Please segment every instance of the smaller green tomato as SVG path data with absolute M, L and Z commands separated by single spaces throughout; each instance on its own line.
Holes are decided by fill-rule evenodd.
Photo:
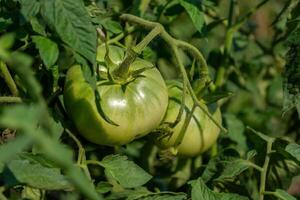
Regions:
M 141 137 L 149 133 L 160 124 L 166 111 L 168 99 L 167 87 L 159 71 L 150 63 L 142 59 L 138 58 L 130 65 L 128 81 L 122 82 L 116 82 L 110 78 L 108 73 L 122 62 L 124 58 L 124 50 L 115 46 L 109 46 L 109 54 L 110 62 L 106 62 L 104 58 L 106 51 L 105 46 L 99 46 L 98 51 L 97 60 L 100 64 L 99 71 L 103 76 L 97 83 L 97 90 L 100 98 L 96 98 L 95 92 L 90 85 L 86 81 L 81 66 L 77 65 L 72 66 L 67 72 L 64 93 L 64 103 L 68 114 L 73 121 L 81 135 L 91 142 L 98 144 L 111 146 L 127 144 L 136 138 Z M 133 72 L 140 71 L 139 76 L 130 76 Z
M 177 152 L 179 156 L 187 157 L 191 157 L 196 156 L 202 153 L 210 148 L 216 141 L 219 135 L 220 129 L 201 109 L 197 107 L 194 112 L 190 122 L 187 127 L 183 140 L 177 148 Z M 178 114 L 181 106 L 182 86 L 179 82 L 173 82 L 170 84 L 168 84 L 169 98 L 169 103 L 167 111 L 163 121 L 165 123 L 172 123 L 175 121 Z M 185 108 L 183 113 L 179 122 L 175 127 L 171 129 L 173 135 L 164 137 L 156 140 L 156 143 L 159 148 L 164 149 L 170 148 L 174 146 L 176 140 L 179 135 L 182 128 L 185 120 L 187 116 L 187 112 L 191 111 L 193 104 L 192 98 L 189 94 L 185 94 Z M 216 105 L 214 109 L 213 108 L 209 109 L 203 101 L 201 104 L 203 108 L 210 112 L 215 120 L 220 124 L 222 120 L 220 110 Z

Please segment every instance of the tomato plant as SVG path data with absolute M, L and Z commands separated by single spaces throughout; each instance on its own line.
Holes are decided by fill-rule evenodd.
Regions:
M 139 137 L 141 137 L 149 133 L 159 125 L 165 113 L 168 102 L 166 85 L 159 72 L 151 63 L 141 59 L 137 59 L 130 64 L 129 75 L 123 82 L 119 83 L 112 79 L 109 74 L 113 71 L 114 64 L 120 64 L 124 58 L 124 52 L 121 48 L 114 46 L 109 46 L 109 52 L 108 57 L 113 63 L 106 63 L 104 58 L 106 53 L 105 46 L 101 45 L 98 49 L 97 61 L 101 63 L 105 62 L 105 66 L 101 65 L 99 68 L 102 77 L 97 83 L 97 90 L 99 93 L 99 98 L 97 99 L 91 86 L 86 81 L 80 66 L 76 65 L 72 66 L 67 72 L 64 92 L 64 101 L 66 109 L 81 134 L 91 142 L 104 145 L 120 145 L 125 144 Z M 101 111 L 97 110 L 98 103 Z
M 81 199 L 102 200 L 122 199 L 133 200 L 199 200 L 203 199 L 260 200 L 294 200 L 299 198 L 300 168 L 300 128 L 299 124 L 300 86 L 299 65 L 300 49 L 300 3 L 296 0 L 255 0 L 251 1 L 223 0 L 140 0 L 136 1 L 112 0 L 0 0 L 0 200 L 26 199 L 35 200 L 77 200 Z

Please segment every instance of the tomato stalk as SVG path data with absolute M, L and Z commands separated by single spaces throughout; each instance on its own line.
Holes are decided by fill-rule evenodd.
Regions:
M 125 58 L 121 64 L 112 72 L 112 75 L 115 80 L 119 80 L 126 81 L 130 75 L 129 72 L 130 66 L 131 64 L 136 58 L 144 49 L 157 35 L 161 33 L 162 28 L 161 26 L 157 26 L 153 28 L 150 33 L 148 33 L 144 39 L 138 44 L 134 47 L 130 48 L 132 49 L 127 50 Z

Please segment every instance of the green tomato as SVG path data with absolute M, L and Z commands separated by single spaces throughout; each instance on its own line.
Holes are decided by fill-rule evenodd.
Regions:
M 178 156 L 188 157 L 192 157 L 200 154 L 209 149 L 216 141 L 219 135 L 220 130 L 215 124 L 201 109 L 197 107 L 194 112 L 190 122 L 186 128 L 184 137 L 177 149 Z M 165 123 L 171 123 L 175 121 L 180 109 L 181 105 L 182 88 L 181 84 L 172 82 L 172 84 L 168 84 L 169 98 L 169 103 L 167 111 L 163 121 Z M 185 94 L 185 106 L 184 111 L 179 122 L 175 127 L 171 129 L 172 135 L 170 136 L 162 137 L 162 139 L 156 140 L 156 145 L 162 149 L 165 149 L 173 147 L 178 136 L 183 126 L 185 120 L 187 116 L 187 112 L 190 112 L 192 108 L 193 102 L 192 98 L 189 94 Z M 209 109 L 204 102 L 201 102 L 202 107 L 203 107 L 212 114 L 213 118 L 219 123 L 222 121 L 220 109 L 215 105 L 215 108 Z
M 102 78 L 97 84 L 97 90 L 101 99 L 97 101 L 94 91 L 90 85 L 86 81 L 81 66 L 77 65 L 72 66 L 67 72 L 64 93 L 64 102 L 66 110 L 68 114 L 75 124 L 80 134 L 91 142 L 98 144 L 111 146 L 127 144 L 136 138 L 141 137 L 147 134 L 157 127 L 161 122 L 166 111 L 168 102 L 168 95 L 166 85 L 159 71 L 150 63 L 144 60 L 137 58 L 130 66 L 130 72 L 145 68 L 138 76 L 125 83 L 117 83 L 108 78 Z M 124 50 L 115 46 L 109 46 L 109 58 L 115 64 L 120 64 L 124 58 Z M 98 48 L 97 62 L 101 63 L 105 62 L 104 56 L 106 52 L 106 48 L 103 45 Z M 107 74 L 112 66 L 105 67 L 100 64 L 100 74 Z M 100 112 L 98 111 L 100 106 Z

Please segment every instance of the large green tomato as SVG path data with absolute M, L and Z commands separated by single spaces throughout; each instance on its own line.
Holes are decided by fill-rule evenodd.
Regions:
M 218 137 L 220 130 L 215 124 L 200 108 L 196 108 L 193 114 L 193 116 L 185 132 L 184 138 L 181 143 L 177 148 L 179 156 L 192 157 L 198 155 L 202 153 L 211 147 L 216 141 Z M 163 121 L 167 123 L 171 123 L 174 122 L 179 112 L 181 105 L 181 99 L 182 93 L 181 84 L 172 82 L 174 83 L 168 84 L 169 96 L 169 103 L 167 111 Z M 158 146 L 162 149 L 166 149 L 174 146 L 176 140 L 187 116 L 187 112 L 190 112 L 193 104 L 193 101 L 190 95 L 185 94 L 185 108 L 182 116 L 179 122 L 172 130 L 173 134 L 169 137 L 164 137 L 156 141 L 157 146 Z M 215 104 L 214 108 L 208 108 L 203 102 L 202 105 L 206 110 L 210 112 L 215 120 L 220 123 L 222 122 L 220 109 Z
M 74 122 L 80 134 L 91 142 L 98 144 L 111 146 L 116 145 L 122 145 L 128 143 L 136 138 L 141 137 L 147 134 L 157 127 L 161 122 L 166 111 L 168 102 L 168 94 L 166 85 L 159 71 L 150 63 L 142 59 L 138 58 L 130 65 L 130 72 L 142 69 L 147 70 L 140 70 L 140 75 L 127 81 L 129 82 L 118 83 L 108 78 L 101 79 L 97 84 L 97 88 L 100 98 L 96 98 L 95 94 L 91 86 L 86 81 L 81 66 L 77 65 L 72 66 L 67 72 L 64 93 L 64 102 L 67 113 Z M 124 50 L 115 46 L 109 46 L 109 58 L 115 64 L 120 64 L 124 58 Z M 98 49 L 97 61 L 100 63 L 105 63 L 104 56 L 106 52 L 105 46 L 100 46 Z M 105 66 L 100 64 L 100 74 L 107 74 L 108 70 L 111 66 Z

